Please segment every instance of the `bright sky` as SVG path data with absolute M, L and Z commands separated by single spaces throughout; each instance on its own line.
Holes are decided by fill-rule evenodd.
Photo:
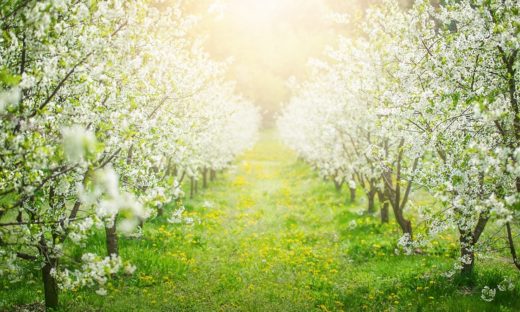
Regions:
M 332 11 L 354 14 L 359 6 L 358 2 L 367 3 L 363 0 L 201 0 L 192 0 L 195 6 L 196 14 L 210 14 L 211 18 L 203 18 L 202 32 L 208 34 L 206 48 L 214 58 L 222 60 L 232 57 L 234 61 L 229 74 L 231 80 L 237 80 L 238 91 L 252 100 L 268 113 L 267 118 L 279 111 L 280 104 L 288 100 L 290 94 L 285 82 L 292 76 L 303 79 L 308 58 L 320 56 L 327 45 L 333 45 L 337 37 L 337 33 L 347 31 L 327 18 Z

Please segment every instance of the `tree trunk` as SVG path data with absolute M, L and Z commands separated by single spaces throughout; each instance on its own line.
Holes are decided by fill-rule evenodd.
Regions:
M 58 307 L 58 289 L 56 279 L 51 275 L 52 269 L 56 268 L 57 261 L 51 258 L 46 260 L 44 265 L 41 270 L 42 274 L 42 278 L 44 286 L 45 304 L 46 308 L 55 309 Z
M 401 211 L 401 216 L 396 220 L 398 220 L 397 222 L 403 231 L 403 234 L 407 234 L 410 235 L 410 239 L 413 239 L 412 227 L 412 223 L 410 220 L 406 220 L 402 215 L 402 213 Z
M 520 269 L 520 262 L 517 257 L 515 246 L 514 244 L 512 232 L 510 223 L 508 222 L 506 225 L 507 234 L 509 245 L 510 251 L 513 261 L 514 264 L 519 271 Z
M 473 246 L 474 248 L 473 238 L 471 234 L 469 233 L 460 232 L 460 239 L 461 257 L 465 260 L 461 262 L 462 269 L 461 267 L 461 275 L 464 277 L 469 277 L 472 275 L 474 266 L 474 259 L 475 261 Z
M 116 227 L 116 218 L 112 227 L 105 227 L 106 237 L 106 244 L 107 252 L 108 256 L 117 255 L 115 256 L 119 255 L 118 250 L 118 239 Z
M 354 188 L 349 188 L 350 192 L 350 202 L 353 203 L 356 201 L 356 189 Z
M 210 170 L 210 181 L 214 181 L 216 179 L 217 175 L 216 171 L 214 170 Z
M 464 260 L 461 264 L 462 268 L 461 271 L 461 275 L 467 278 L 471 276 L 473 272 L 475 257 L 474 252 L 474 248 L 484 230 L 489 219 L 489 212 L 484 212 L 479 215 L 478 222 L 473 230 L 461 229 L 459 227 L 459 238 L 460 244 L 461 256 Z
M 403 214 L 401 210 L 397 210 L 397 212 L 394 208 L 394 213 L 396 217 L 396 219 L 403 232 L 403 234 L 408 234 L 411 241 L 413 239 L 413 235 L 411 221 L 404 218 Z
M 385 201 L 384 193 L 380 191 L 378 191 L 378 198 L 380 203 L 382 203 L 382 205 L 380 209 L 381 221 L 381 223 L 388 223 L 389 221 L 389 203 L 386 199 Z
M 402 230 L 403 234 L 408 234 L 410 240 L 413 240 L 413 235 L 411 221 L 406 219 L 403 214 L 403 210 L 405 201 L 404 198 L 402 204 L 401 199 L 399 183 L 396 184 L 396 191 L 394 192 L 391 191 L 392 187 L 391 183 L 392 179 L 390 171 L 385 171 L 383 178 L 386 184 L 385 185 L 384 194 L 387 199 L 389 199 L 391 205 L 397 222 Z M 398 173 L 397 178 L 399 182 L 400 176 Z M 398 164 L 398 172 L 400 172 L 399 166 Z
M 165 206 L 161 205 L 158 207 L 158 211 L 157 214 L 159 217 L 164 215 L 164 207 Z
M 369 214 L 373 214 L 375 211 L 375 198 L 376 192 L 371 190 L 367 193 L 368 203 L 367 213 Z
M 195 180 L 194 185 L 195 189 L 194 193 L 195 191 L 195 194 L 198 194 L 199 191 L 198 186 L 198 180 Z
M 388 202 L 384 202 L 382 207 L 381 208 L 381 222 L 384 223 L 388 223 L 389 221 L 389 204 Z
M 334 178 L 334 183 L 336 191 L 339 192 L 340 192 L 342 187 L 342 183 L 337 182 Z
M 205 168 L 203 171 L 203 187 L 205 190 L 208 186 L 208 178 L 207 180 L 208 176 L 208 169 Z

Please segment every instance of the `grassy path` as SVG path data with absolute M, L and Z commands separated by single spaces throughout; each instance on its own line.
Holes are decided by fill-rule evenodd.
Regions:
M 281 144 L 273 133 L 265 133 L 256 147 L 238 160 L 235 167 L 229 170 L 194 199 L 186 202 L 187 216 L 194 219 L 194 224 L 190 226 L 167 223 L 165 216 L 145 225 L 145 235 L 139 239 L 122 239 L 121 244 L 122 258 L 128 259 L 139 268 L 134 276 L 114 281 L 109 287 L 109 296 L 99 297 L 90 290 L 64 294 L 62 298 L 64 310 L 73 311 L 390 311 L 499 311 L 501 306 L 519 305 L 515 294 L 498 294 L 495 303 L 488 304 L 479 299 L 479 287 L 474 291 L 462 291 L 440 274 L 451 268 L 457 247 L 451 237 L 441 237 L 443 247 L 433 242 L 428 256 L 404 256 L 395 254 L 395 243 L 399 236 L 395 223 L 381 226 L 376 217 L 362 215 L 364 202 L 354 205 L 346 204 L 346 196 L 336 192 L 333 186 L 320 180 L 307 165 L 297 161 L 296 156 Z M 35 292 L 40 296 L 39 284 L 21 286 L 0 299 L 14 302 L 33 302 Z M 495 266 L 491 272 L 479 271 L 484 279 L 478 282 L 485 285 L 501 278 Z M 103 235 L 91 240 L 89 248 L 100 253 L 104 252 Z
M 194 279 L 201 282 L 181 286 L 188 295 L 194 291 L 202 295 L 202 299 L 192 303 L 197 309 L 206 310 L 300 311 L 313 309 L 332 302 L 334 306 L 342 306 L 341 302 L 334 303 L 332 276 L 344 268 L 338 264 L 343 262 L 338 241 L 336 212 L 343 200 L 334 194 L 327 194 L 321 183 L 316 184 L 314 176 L 306 166 L 296 162 L 296 157 L 278 142 L 272 140 L 272 135 L 266 135 L 253 150 L 242 157 L 235 168 L 229 171 L 220 183 L 200 196 L 204 200 L 187 203 L 195 212 L 192 217 L 203 220 L 199 235 L 203 248 L 192 251 L 191 256 L 198 266 L 194 267 Z M 310 194 L 321 194 L 317 198 Z

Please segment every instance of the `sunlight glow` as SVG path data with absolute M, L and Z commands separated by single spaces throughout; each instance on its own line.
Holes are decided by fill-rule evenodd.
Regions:
M 288 0 L 232 0 L 229 4 L 230 13 L 241 17 L 244 21 L 248 21 L 249 24 L 257 24 L 257 26 L 261 26 L 263 24 L 271 23 L 282 15 L 284 7 L 287 7 Z
M 207 24 L 207 29 L 209 36 L 205 46 L 212 55 L 221 59 L 232 57 L 233 61 L 229 78 L 237 81 L 238 90 L 245 96 L 253 100 L 256 104 L 272 114 L 279 110 L 280 103 L 288 101 L 290 95 L 285 83 L 290 76 L 303 77 L 305 73 L 305 65 L 309 58 L 319 56 L 328 42 L 334 42 L 335 35 L 333 25 L 325 18 L 330 11 L 325 0 L 214 0 L 208 11 L 213 17 L 212 22 Z

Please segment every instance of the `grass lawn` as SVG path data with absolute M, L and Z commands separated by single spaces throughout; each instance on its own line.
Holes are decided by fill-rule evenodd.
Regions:
M 478 259 L 473 286 L 462 286 L 455 276 L 449 278 L 442 275 L 453 267 L 458 251 L 455 237 L 446 235 L 433 242 L 420 256 L 395 255 L 395 247 L 400 233 L 395 223 L 380 225 L 377 216 L 362 215 L 365 206 L 361 192 L 357 203 L 349 204 L 345 193 L 337 193 L 331 183 L 325 183 L 305 164 L 279 142 L 273 133 L 263 133 L 257 146 L 238 160 L 235 167 L 218 176 L 218 180 L 186 203 L 187 215 L 195 220 L 193 225 L 169 224 L 166 215 L 145 224 L 143 237 L 120 239 L 121 256 L 138 267 L 134 276 L 118 278 L 110 282 L 108 296 L 97 296 L 91 288 L 60 294 L 62 311 L 520 311 L 520 285 L 517 272 L 508 261 Z M 0 311 L 20 310 L 19 306 L 43 301 L 43 295 L 38 270 L 23 277 L 21 282 L 0 281 Z M 481 289 L 487 285 L 494 287 L 507 276 L 512 277 L 516 286 L 514 291 L 498 292 L 494 301 L 489 303 L 480 299 Z M 89 241 L 86 250 L 105 254 L 104 237 L 101 233 Z M 68 250 L 74 254 L 80 255 L 80 250 Z

